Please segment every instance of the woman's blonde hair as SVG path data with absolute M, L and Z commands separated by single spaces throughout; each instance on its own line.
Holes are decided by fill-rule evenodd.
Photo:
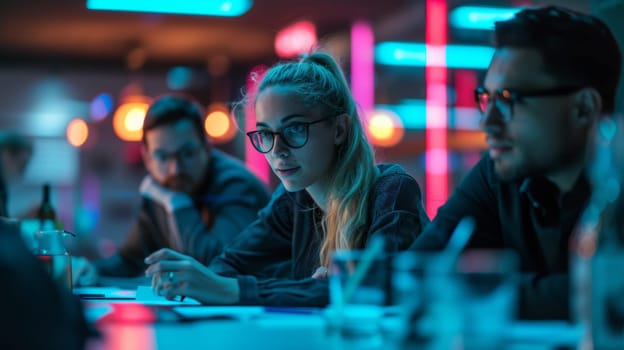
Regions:
M 370 191 L 378 175 L 378 170 L 374 163 L 374 154 L 362 127 L 356 105 L 342 70 L 330 55 L 322 52 L 315 52 L 296 61 L 277 64 L 268 70 L 260 82 L 256 96 L 269 87 L 286 86 L 302 98 L 306 106 L 311 108 L 320 107 L 324 116 L 345 116 L 348 120 L 345 140 L 338 147 L 326 201 L 327 205 L 322 222 L 324 237 L 319 251 L 320 265 L 328 267 L 332 252 L 337 249 L 360 249 L 365 246 L 368 227 L 368 215 Z

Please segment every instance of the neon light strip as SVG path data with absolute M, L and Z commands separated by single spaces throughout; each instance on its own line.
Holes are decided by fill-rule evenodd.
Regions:
M 494 48 L 485 46 L 449 45 L 440 47 L 436 55 L 445 60 L 440 60 L 435 57 L 430 57 L 427 49 L 427 45 L 423 43 L 395 42 L 383 42 L 376 45 L 375 50 L 375 59 L 378 64 L 386 65 L 409 66 L 418 66 L 423 67 L 427 65 L 431 67 L 485 69 L 487 68 L 494 53 Z
M 379 104 L 375 106 L 375 110 L 389 110 L 395 113 L 400 119 L 405 130 L 421 130 L 426 129 L 427 124 L 426 113 L 426 100 L 405 100 L 398 104 L 392 105 Z M 456 107 L 452 108 L 448 108 L 446 112 L 448 116 L 447 129 L 476 130 L 480 130 L 479 124 L 481 116 L 480 112 L 476 108 L 468 107 Z
M 445 0 L 426 0 L 426 66 L 425 70 L 426 82 L 426 137 L 425 194 L 425 207 L 429 216 L 433 218 L 437 212 L 438 207 L 444 203 L 448 196 L 448 162 L 447 139 L 447 72 L 446 65 L 447 51 L 446 47 L 447 41 L 447 5 Z
M 449 17 L 450 22 L 453 27 L 461 29 L 486 30 L 493 30 L 495 21 L 496 22 L 510 19 L 523 8 L 509 8 L 489 7 L 467 6 L 462 6 L 456 8 L 450 12 Z
M 354 23 L 351 29 L 351 87 L 355 100 L 363 111 L 371 111 L 374 105 L 374 39 L 372 27 L 369 23 L 361 21 Z
M 156 13 L 193 15 L 216 16 L 223 16 L 228 17 L 239 16 L 247 12 L 252 7 L 252 0 L 222 0 L 218 1 L 214 0 L 137 0 L 87 0 L 86 8 L 90 10 L 99 10 Z
M 245 116 L 245 132 L 256 130 L 256 119 L 254 102 L 257 89 L 257 82 L 259 82 L 266 71 L 266 67 L 262 66 L 258 66 L 253 68 L 247 77 L 246 89 L 248 101 L 245 104 L 244 110 Z M 262 181 L 268 186 L 270 185 L 270 172 L 268 163 L 264 155 L 258 152 L 249 141 L 245 134 L 245 162 L 248 168 Z

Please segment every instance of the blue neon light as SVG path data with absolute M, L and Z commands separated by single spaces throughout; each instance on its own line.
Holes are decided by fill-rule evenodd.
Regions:
M 426 128 L 426 106 L 424 100 L 420 100 L 416 102 L 391 105 L 380 104 L 375 106 L 376 109 L 385 109 L 393 112 L 400 117 L 399 118 L 403 124 L 404 129 L 418 130 L 422 130 Z
M 406 99 L 395 105 L 383 104 L 377 104 L 374 109 L 384 109 L 392 111 L 398 116 L 406 130 L 422 130 L 426 129 L 426 101 L 421 99 Z M 448 121 L 448 129 L 480 130 L 479 124 L 481 115 L 476 108 L 462 107 L 449 107 L 447 111 Z
M 452 10 L 449 15 L 449 21 L 452 26 L 456 28 L 482 30 L 494 30 L 494 22 L 498 21 L 507 20 L 513 17 L 518 11 L 522 10 L 522 8 L 504 8 L 488 7 L 466 6 L 461 6 Z
M 424 67 L 426 63 L 426 45 L 422 43 L 392 42 L 383 42 L 375 45 L 375 57 L 376 63 L 384 65 L 413 66 L 419 66 Z M 453 68 L 486 69 L 494 53 L 494 48 L 483 46 L 446 45 L 446 67 Z
M 157 13 L 214 16 L 222 16 L 229 17 L 240 16 L 249 10 L 252 5 L 252 0 L 87 0 L 87 8 L 91 10 L 100 10 Z

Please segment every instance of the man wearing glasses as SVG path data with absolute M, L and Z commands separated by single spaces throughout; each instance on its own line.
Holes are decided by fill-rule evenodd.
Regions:
M 202 110 L 195 102 L 186 97 L 177 95 L 167 95 L 156 100 L 147 111 L 143 126 L 142 154 L 144 163 L 149 173 L 140 184 L 140 191 L 143 198 L 139 215 L 130 232 L 116 254 L 95 264 L 100 275 L 127 277 L 142 275 L 145 270 L 144 258 L 160 248 L 169 248 L 189 255 L 205 264 L 221 253 L 222 249 L 237 236 L 239 232 L 254 220 L 258 211 L 268 202 L 269 196 L 266 188 L 241 162 L 213 148 L 204 132 Z M 80 262 L 75 280 L 79 284 L 90 284 L 95 282 L 95 272 L 91 265 Z
M 520 318 L 543 319 L 567 319 L 569 314 L 568 260 L 569 238 L 588 200 L 590 188 L 584 172 L 590 150 L 588 146 L 594 127 L 601 117 L 613 113 L 621 61 L 621 53 L 612 34 L 603 22 L 594 17 L 557 7 L 523 9 L 510 20 L 496 23 L 495 32 L 496 50 L 482 86 L 475 91 L 475 98 L 482 115 L 481 125 L 485 133 L 489 151 L 469 173 L 445 205 L 440 208 L 434 221 L 413 244 L 412 249 L 419 250 L 439 249 L 445 245 L 458 222 L 465 216 L 475 217 L 476 227 L 467 248 L 507 248 L 516 252 L 521 272 L 518 309 Z

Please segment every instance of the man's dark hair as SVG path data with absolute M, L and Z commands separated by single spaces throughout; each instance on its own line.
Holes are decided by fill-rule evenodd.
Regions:
M 143 124 L 143 143 L 146 143 L 145 133 L 148 131 L 164 125 L 174 124 L 182 120 L 189 120 L 193 125 L 200 139 L 203 143 L 207 142 L 203 124 L 203 110 L 197 102 L 188 97 L 180 95 L 165 95 L 155 100 L 148 109 Z
M 547 72 L 564 84 L 594 87 L 600 94 L 603 101 L 603 113 L 613 113 L 615 106 L 615 99 L 621 66 L 621 53 L 617 42 L 612 33 L 604 22 L 593 16 L 560 7 L 549 6 L 545 7 L 525 9 L 519 12 L 512 19 L 495 23 L 495 44 L 497 48 L 504 47 L 520 47 L 536 49 L 541 55 Z

